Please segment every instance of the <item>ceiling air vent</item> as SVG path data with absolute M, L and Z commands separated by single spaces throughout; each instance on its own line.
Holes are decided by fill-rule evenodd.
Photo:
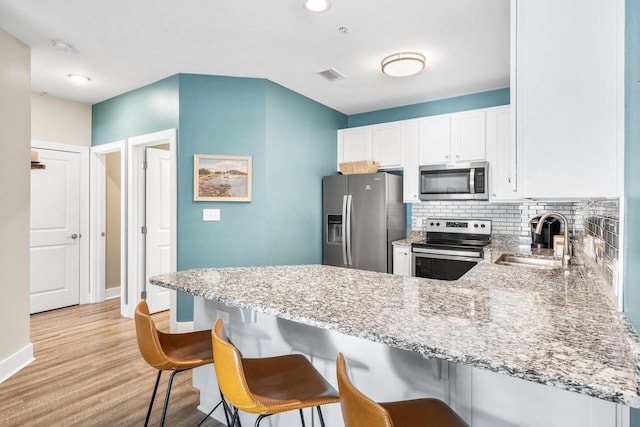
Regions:
M 344 79 L 347 77 L 338 71 L 334 69 L 331 68 L 317 73 L 326 79 L 331 82 L 333 82 Z

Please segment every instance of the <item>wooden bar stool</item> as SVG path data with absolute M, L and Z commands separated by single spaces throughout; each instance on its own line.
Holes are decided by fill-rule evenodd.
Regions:
M 164 333 L 158 330 L 149 312 L 148 306 L 145 301 L 141 301 L 135 309 L 135 321 L 137 341 L 141 355 L 148 364 L 157 369 L 158 373 L 145 421 L 145 427 L 148 425 L 149 420 L 162 372 L 172 370 L 167 387 L 160 425 L 164 425 L 173 379 L 176 374 L 197 367 L 214 363 L 211 340 L 211 331 L 207 330 L 187 333 L 173 334 Z M 223 404 L 228 426 L 229 422 L 226 405 L 222 399 L 207 416 L 207 417 L 221 404 Z
M 213 328 L 212 334 L 213 350 L 216 356 L 216 375 L 219 386 L 224 396 L 235 409 L 231 420 L 232 426 L 239 417 L 238 410 L 259 415 L 254 426 L 258 427 L 262 419 L 274 414 L 295 410 L 299 410 L 303 427 L 305 426 L 302 409 L 316 407 L 321 425 L 324 426 L 320 405 L 340 402 L 337 391 L 328 383 L 304 356 L 296 354 L 264 358 L 243 358 L 237 348 L 228 340 L 222 320 L 218 319 Z
M 467 423 L 441 400 L 429 398 L 383 403 L 376 403 L 360 392 L 349 380 L 346 369 L 346 362 L 341 352 L 337 359 L 337 375 L 341 407 L 346 427 L 470 427 Z

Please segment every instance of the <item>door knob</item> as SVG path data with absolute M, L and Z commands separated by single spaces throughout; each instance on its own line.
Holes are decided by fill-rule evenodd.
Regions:
M 72 239 L 76 239 L 80 236 L 79 235 L 75 233 L 70 236 L 68 237 Z

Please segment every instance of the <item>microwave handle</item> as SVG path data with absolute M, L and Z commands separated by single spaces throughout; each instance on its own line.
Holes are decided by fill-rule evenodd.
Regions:
M 475 193 L 475 168 L 471 168 L 470 170 L 469 177 L 469 182 L 470 192 L 471 194 Z

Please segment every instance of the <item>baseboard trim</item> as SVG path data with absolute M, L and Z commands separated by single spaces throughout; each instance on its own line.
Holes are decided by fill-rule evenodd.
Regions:
M 0 363 L 0 384 L 18 372 L 29 364 L 34 360 L 33 353 L 33 346 L 30 342 L 29 344 Z
M 121 293 L 121 287 L 116 287 L 112 288 L 106 288 L 105 295 L 105 300 L 120 297 Z

